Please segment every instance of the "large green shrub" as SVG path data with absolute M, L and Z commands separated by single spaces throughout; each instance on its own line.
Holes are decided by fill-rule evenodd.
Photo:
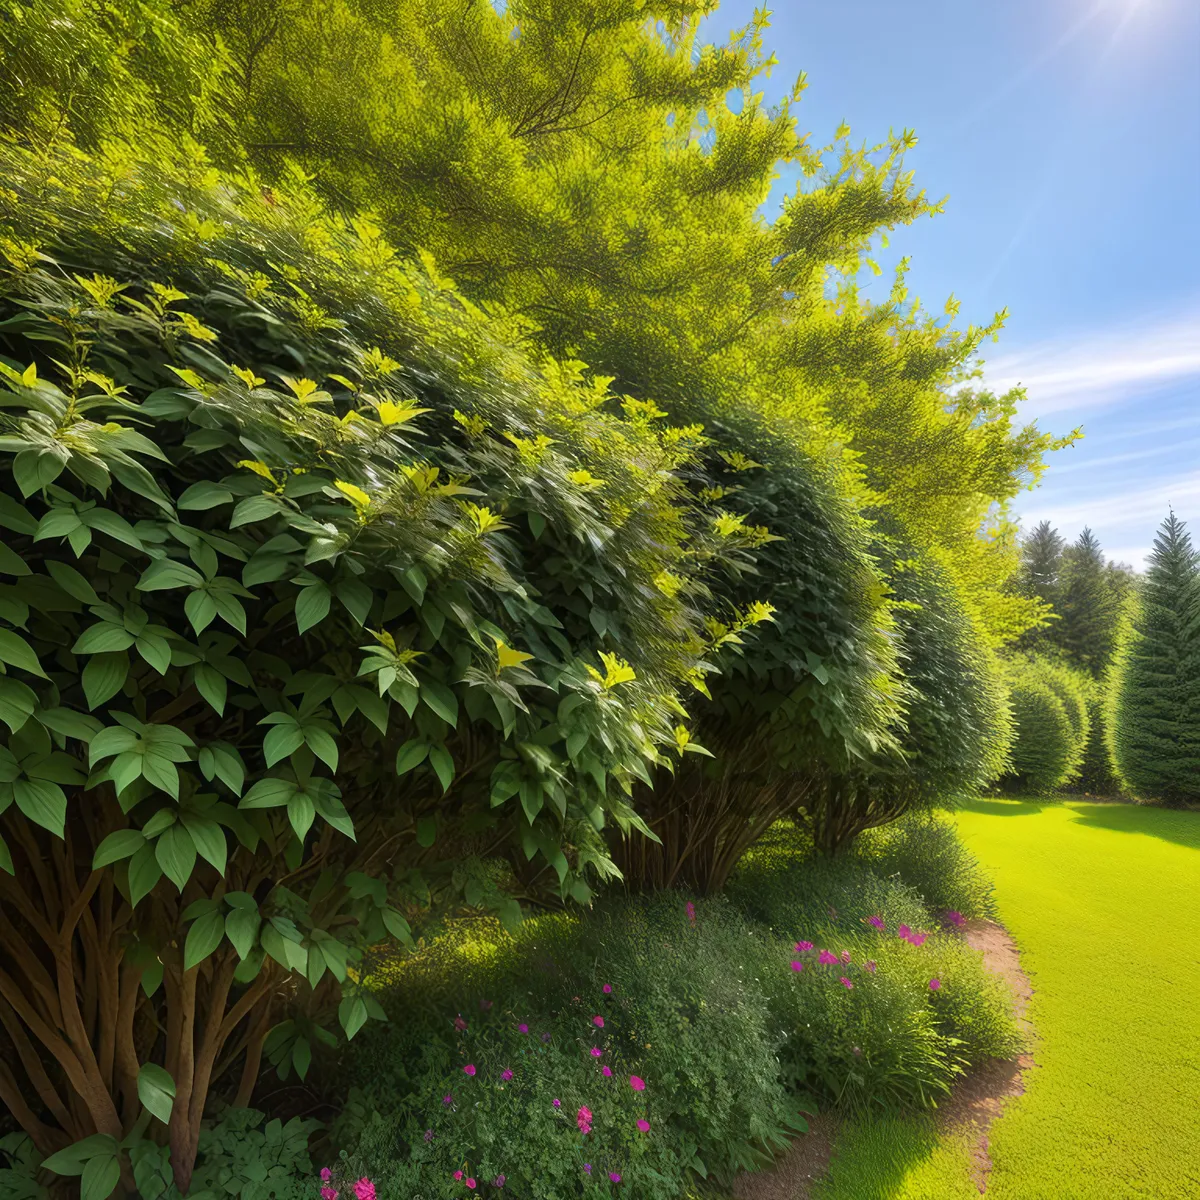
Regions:
M 4 525 L 0 717 L 8 727 L 0 824 L 0 949 L 11 984 L 0 1011 L 23 1073 L 0 1072 L 0 1095 L 44 1152 L 93 1133 L 104 1171 L 144 1106 L 166 1121 L 175 1183 L 186 1190 L 209 1089 L 223 1077 L 237 1104 L 249 1101 L 266 1045 L 276 1065 L 304 1073 L 335 1011 L 347 1036 L 380 1010 L 353 980 L 363 953 L 441 899 L 518 911 L 510 893 L 588 899 L 590 881 L 613 874 L 601 830 L 640 823 L 628 799 L 634 783 L 685 742 L 678 691 L 703 670 L 707 638 L 695 605 L 707 563 L 756 539 L 690 506 L 674 474 L 695 450 L 698 431 L 667 429 L 632 402 L 622 414 L 576 365 L 532 361 L 511 346 L 508 326 L 468 306 L 431 272 L 400 263 L 369 223 L 325 219 L 302 184 L 266 198 L 249 181 L 217 176 L 195 145 L 161 146 L 157 165 L 129 157 L 101 164 L 3 147 L 0 292 L 0 524 Z M 266 1042 L 287 1004 L 291 1021 Z
M 1090 728 L 1086 695 L 1087 681 L 1069 667 L 1049 659 L 1013 657 L 1008 664 L 1012 706 L 1016 735 L 1010 754 L 1010 765 L 1002 781 L 1003 786 L 1027 792 L 1042 793 L 1057 791 L 1076 778 L 1082 764 Z
M 1102 679 L 1089 682 L 1086 694 L 1089 724 L 1089 731 L 1077 783 L 1078 789 L 1083 793 L 1094 796 L 1111 797 L 1122 794 L 1122 785 L 1115 771 L 1109 747 L 1108 725 L 1109 713 L 1108 692 L 1109 680 L 1107 676 Z
M 1200 561 L 1183 523 L 1172 513 L 1162 525 L 1153 547 L 1148 569 L 1124 623 L 1111 677 L 1107 715 L 1108 745 L 1117 774 L 1128 793 L 1171 802 L 1200 800 Z

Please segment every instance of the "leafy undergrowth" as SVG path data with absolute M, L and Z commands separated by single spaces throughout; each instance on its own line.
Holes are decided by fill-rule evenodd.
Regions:
M 1200 970 L 1195 950 L 1200 938 L 1200 814 L 1121 804 L 978 800 L 957 815 L 963 838 L 995 879 L 1000 918 L 1016 939 L 1035 992 L 1028 1014 L 1037 1033 L 1036 1068 L 1025 1076 L 1026 1093 L 1012 1100 L 988 1134 L 993 1165 L 986 1191 L 991 1200 L 1182 1200 L 1200 1195 Z M 820 1200 L 956 1200 L 972 1195 L 966 1144 L 958 1135 L 940 1139 L 926 1120 L 891 1119 L 851 1123 L 845 1130 Z

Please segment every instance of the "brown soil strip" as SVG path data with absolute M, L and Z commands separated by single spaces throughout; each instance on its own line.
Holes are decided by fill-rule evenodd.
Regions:
M 988 1151 L 988 1127 L 1002 1112 L 1005 1100 L 1024 1092 L 1022 1073 L 1034 1066 L 1032 1055 L 1024 1054 L 1012 1059 L 993 1059 L 977 1065 L 957 1084 L 951 1097 L 938 1110 L 938 1124 L 945 1130 L 973 1129 L 976 1135 L 972 1149 L 972 1179 L 982 1194 L 992 1164 Z M 832 1113 L 825 1113 L 810 1120 L 810 1132 L 794 1141 L 769 1170 L 741 1175 L 734 1185 L 734 1200 L 811 1200 L 813 1185 L 826 1174 L 833 1153 L 838 1121 Z M 970 921 L 961 933 L 968 944 L 982 953 L 985 967 L 1006 981 L 1013 992 L 1015 1014 L 1022 1032 L 1028 1040 L 1032 1030 L 1025 1013 L 1032 991 L 1028 978 L 1021 969 L 1016 944 L 1003 927 L 989 920 Z

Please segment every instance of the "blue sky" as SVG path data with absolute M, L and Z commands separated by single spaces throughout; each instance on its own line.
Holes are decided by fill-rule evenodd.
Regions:
M 1025 526 L 1049 517 L 1069 539 L 1090 524 L 1111 556 L 1139 567 L 1171 505 L 1200 539 L 1200 4 L 1193 0 L 919 0 L 900 7 L 882 0 L 780 0 L 765 39 L 780 63 L 763 89 L 769 102 L 788 92 L 801 69 L 810 84 L 795 112 L 814 145 L 826 144 L 843 118 L 857 141 L 879 142 L 891 129 L 914 128 L 920 141 L 905 162 L 931 197 L 949 196 L 945 214 L 897 232 L 879 261 L 886 271 L 868 292 L 885 298 L 896 258 L 910 256 L 909 287 L 936 313 L 951 292 L 963 301 L 959 321 L 983 323 L 1004 306 L 1011 314 L 999 343 L 984 345 L 985 377 L 990 386 L 1026 385 L 1024 416 L 1057 433 L 1084 425 L 1085 439 L 1055 455 L 1039 489 L 1021 494 L 1016 508 Z M 712 41 L 750 19 L 749 0 L 726 0 L 701 35 Z M 794 186 L 794 179 L 780 179 L 770 203 Z

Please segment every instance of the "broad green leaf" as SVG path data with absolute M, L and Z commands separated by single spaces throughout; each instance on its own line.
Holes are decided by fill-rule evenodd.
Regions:
M 406 919 L 395 909 L 388 907 L 382 910 L 381 915 L 384 925 L 392 935 L 405 944 L 412 944 L 411 929 Z
M 309 749 L 333 771 L 337 770 L 339 758 L 338 749 L 336 741 L 327 731 L 315 726 L 309 725 L 304 727 L 304 739 Z
M 443 792 L 447 791 L 454 777 L 454 765 L 452 756 L 444 746 L 436 745 L 429 748 L 429 761 L 443 787 Z
M 93 765 L 104 758 L 128 752 L 138 744 L 138 734 L 123 725 L 117 725 L 105 728 L 96 733 L 89 744 L 89 765 Z
M 48 678 L 42 668 L 35 652 L 25 639 L 10 630 L 0 629 L 0 661 L 19 668 L 44 679 Z
M 289 820 L 298 839 L 303 841 L 312 825 L 315 814 L 315 807 L 311 798 L 306 792 L 297 791 L 289 798 L 287 808 Z
M 193 590 L 185 600 L 184 608 L 185 614 L 192 625 L 197 634 L 202 633 L 216 618 L 218 614 L 216 602 L 210 592 L 203 590 Z
M 195 666 L 193 673 L 193 680 L 197 689 L 207 702 L 219 715 L 223 714 L 228 692 L 228 684 L 224 676 L 208 663 L 200 663 Z
M 130 857 L 146 845 L 146 838 L 141 831 L 133 829 L 125 829 L 116 831 L 104 838 L 96 850 L 93 860 L 93 870 L 99 869 L 117 861 Z
M 197 855 L 195 844 L 188 830 L 177 822 L 159 836 L 155 846 L 156 858 L 164 873 L 176 886 L 181 893 L 193 871 Z
M 351 614 L 360 626 L 365 626 L 369 615 L 373 597 L 371 589 L 359 580 L 351 578 L 343 578 L 336 586 L 337 597 L 342 604 Z
M 344 805 L 331 785 L 329 791 L 312 786 L 310 792 L 318 814 L 331 826 L 352 840 L 356 840 L 353 823 Z
M 45 565 L 57 585 L 71 597 L 85 604 L 100 604 L 100 599 L 89 580 L 80 572 L 70 565 L 54 560 L 49 560 Z
M 185 970 L 189 970 L 210 956 L 220 944 L 225 934 L 225 921 L 219 910 L 213 910 L 201 916 L 190 925 L 185 944 L 184 963 Z
M 266 765 L 270 767 L 287 757 L 304 744 L 305 736 L 303 729 L 293 721 L 289 724 L 279 724 L 270 729 L 264 739 L 263 748 Z
M 176 1093 L 176 1085 L 171 1075 L 163 1067 L 147 1062 L 139 1070 L 137 1081 L 138 1096 L 143 1105 L 152 1115 L 165 1124 L 169 1122 Z
M 238 809 L 253 809 L 279 807 L 287 804 L 293 794 L 298 790 L 295 783 L 284 779 L 274 778 L 265 778 L 255 783 L 240 800 Z
M 229 529 L 234 529 L 278 515 L 283 511 L 283 504 L 275 497 L 266 493 L 247 497 L 240 501 L 234 509 L 229 522 Z
M 396 767 L 396 775 L 402 775 L 412 770 L 423 762 L 429 753 L 429 744 L 422 740 L 409 740 L 402 745 L 397 752 Z
M 44 780 L 22 779 L 12 784 L 14 799 L 19 809 L 28 819 L 50 831 L 60 838 L 64 836 L 66 809 L 66 797 L 59 785 Z
M 234 501 L 233 493 L 213 481 L 203 480 L 188 487 L 177 499 L 177 508 L 184 510 L 205 510 Z
M 225 932 L 242 961 L 248 956 L 256 941 L 261 924 L 261 917 L 256 907 L 253 909 L 237 908 L 228 914 L 225 920 Z
M 0 676 L 0 718 L 14 734 L 22 728 L 37 707 L 37 696 L 25 683 L 8 676 Z
M 457 726 L 458 714 L 458 701 L 453 691 L 445 685 L 435 680 L 424 680 L 419 687 L 422 701 L 435 713 L 452 727 Z
M 96 1134 L 85 1138 L 44 1159 L 41 1166 L 59 1175 L 81 1175 L 86 1163 L 96 1157 L 115 1156 L 118 1148 L 116 1139 L 110 1135 Z
M 82 1173 L 80 1193 L 80 1200 L 107 1200 L 113 1194 L 120 1179 L 120 1168 L 117 1154 L 99 1156 L 89 1159 Z
M 298 631 L 303 633 L 323 620 L 329 613 L 331 601 L 331 594 L 327 585 L 322 583 L 302 587 L 297 594 L 295 605 L 295 613 Z
M 344 997 L 339 1006 L 339 1020 L 349 1042 L 368 1020 L 368 1014 L 366 1005 L 362 997 L 356 995 Z
M 169 794 L 176 800 L 179 796 L 179 775 L 175 764 L 164 756 L 147 751 L 142 757 L 141 775 L 154 787 Z
M 136 638 L 135 646 L 139 654 L 160 675 L 165 675 L 170 666 L 171 656 L 170 645 L 164 637 L 153 633 L 145 632 Z
M 427 815 L 419 818 L 416 825 L 418 844 L 423 848 L 428 848 L 433 845 L 436 838 L 437 823 L 435 816 Z
M 147 845 L 135 853 L 130 862 L 128 875 L 131 903 L 135 906 L 150 892 L 162 877 L 163 872 L 157 860 L 155 846 Z
M 97 718 L 63 707 L 40 710 L 37 714 L 37 720 L 45 727 L 63 735 L 87 743 L 103 725 Z
M 76 654 L 88 654 L 111 653 L 125 650 L 134 645 L 136 637 L 123 626 L 107 621 L 101 621 L 85 629 L 72 647 L 72 652 Z
M 94 654 L 83 668 L 81 680 L 88 707 L 93 710 L 120 692 L 128 676 L 129 668 L 129 657 L 125 651 Z
M 180 815 L 180 820 L 191 835 L 199 855 L 215 867 L 219 874 L 224 875 L 226 870 L 228 849 L 225 831 L 214 819 L 184 810 Z
M 140 591 L 170 590 L 182 587 L 197 588 L 205 581 L 198 571 L 186 564 L 170 558 L 162 558 L 154 561 L 146 568 L 135 586 Z
M 0 540 L 0 573 L 16 577 L 23 577 L 31 574 L 31 570 L 23 558 Z

